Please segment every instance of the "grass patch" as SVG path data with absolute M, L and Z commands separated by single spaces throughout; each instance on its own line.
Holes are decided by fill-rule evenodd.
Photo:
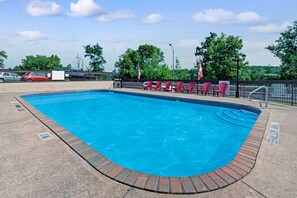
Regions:
M 288 102 L 274 101 L 269 101 L 269 103 L 274 104 L 278 104 L 285 105 L 292 106 L 291 103 L 292 102 Z M 294 102 L 293 106 L 297 106 L 296 102 L 295 104 Z

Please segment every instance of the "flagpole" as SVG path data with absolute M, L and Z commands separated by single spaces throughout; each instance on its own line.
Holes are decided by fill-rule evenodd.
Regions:
M 139 82 L 141 74 L 139 62 L 137 64 L 137 83 L 139 86 Z
M 199 60 L 199 64 L 197 70 L 198 68 L 198 74 L 197 72 L 198 76 L 197 77 L 198 81 L 203 77 L 202 64 L 202 60 L 200 55 Z

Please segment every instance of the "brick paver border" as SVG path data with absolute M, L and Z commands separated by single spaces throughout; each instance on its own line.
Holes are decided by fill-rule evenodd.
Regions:
M 106 176 L 121 183 L 134 187 L 145 190 L 162 193 L 181 194 L 192 194 L 213 191 L 227 186 L 241 179 L 249 173 L 255 165 L 256 160 L 270 115 L 267 111 L 263 110 L 261 111 L 257 120 L 244 143 L 232 162 L 225 166 L 211 172 L 194 176 L 186 177 L 168 177 L 151 175 L 131 170 L 114 163 L 79 139 L 68 131 L 47 117 L 28 103 L 20 96 L 15 96 L 16 99 L 39 120 L 45 125 L 70 147 L 93 167 L 101 173 Z M 145 95 L 147 96 L 173 100 L 177 99 L 181 101 L 199 103 L 211 103 L 216 105 L 228 107 L 235 106 L 245 109 L 256 109 L 256 108 L 244 105 L 221 102 L 207 102 L 196 99 L 177 98 L 175 97 L 167 96 Z M 146 94 L 133 93 L 133 95 L 144 95 Z M 126 94 L 132 94 L 129 92 L 119 92 Z

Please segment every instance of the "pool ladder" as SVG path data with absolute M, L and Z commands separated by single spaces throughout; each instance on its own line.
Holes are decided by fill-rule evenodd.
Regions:
M 109 88 L 109 92 L 114 92 L 115 88 L 121 88 L 120 85 L 121 81 L 113 81 L 113 83 Z
M 265 108 L 267 108 L 268 104 L 268 91 L 269 91 L 267 86 L 261 86 L 259 87 L 251 92 L 250 92 L 248 96 L 248 100 L 252 102 L 259 102 L 260 106 L 261 107 L 262 107 L 262 103 L 265 103 Z M 263 101 L 261 100 L 251 99 L 251 95 L 261 89 L 265 88 L 263 89 L 265 89 L 265 100 Z

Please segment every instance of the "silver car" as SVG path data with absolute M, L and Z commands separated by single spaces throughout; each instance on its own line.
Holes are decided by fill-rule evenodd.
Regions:
M 14 73 L 6 72 L 0 72 L 0 84 L 1 82 L 10 81 L 19 81 L 21 77 Z

